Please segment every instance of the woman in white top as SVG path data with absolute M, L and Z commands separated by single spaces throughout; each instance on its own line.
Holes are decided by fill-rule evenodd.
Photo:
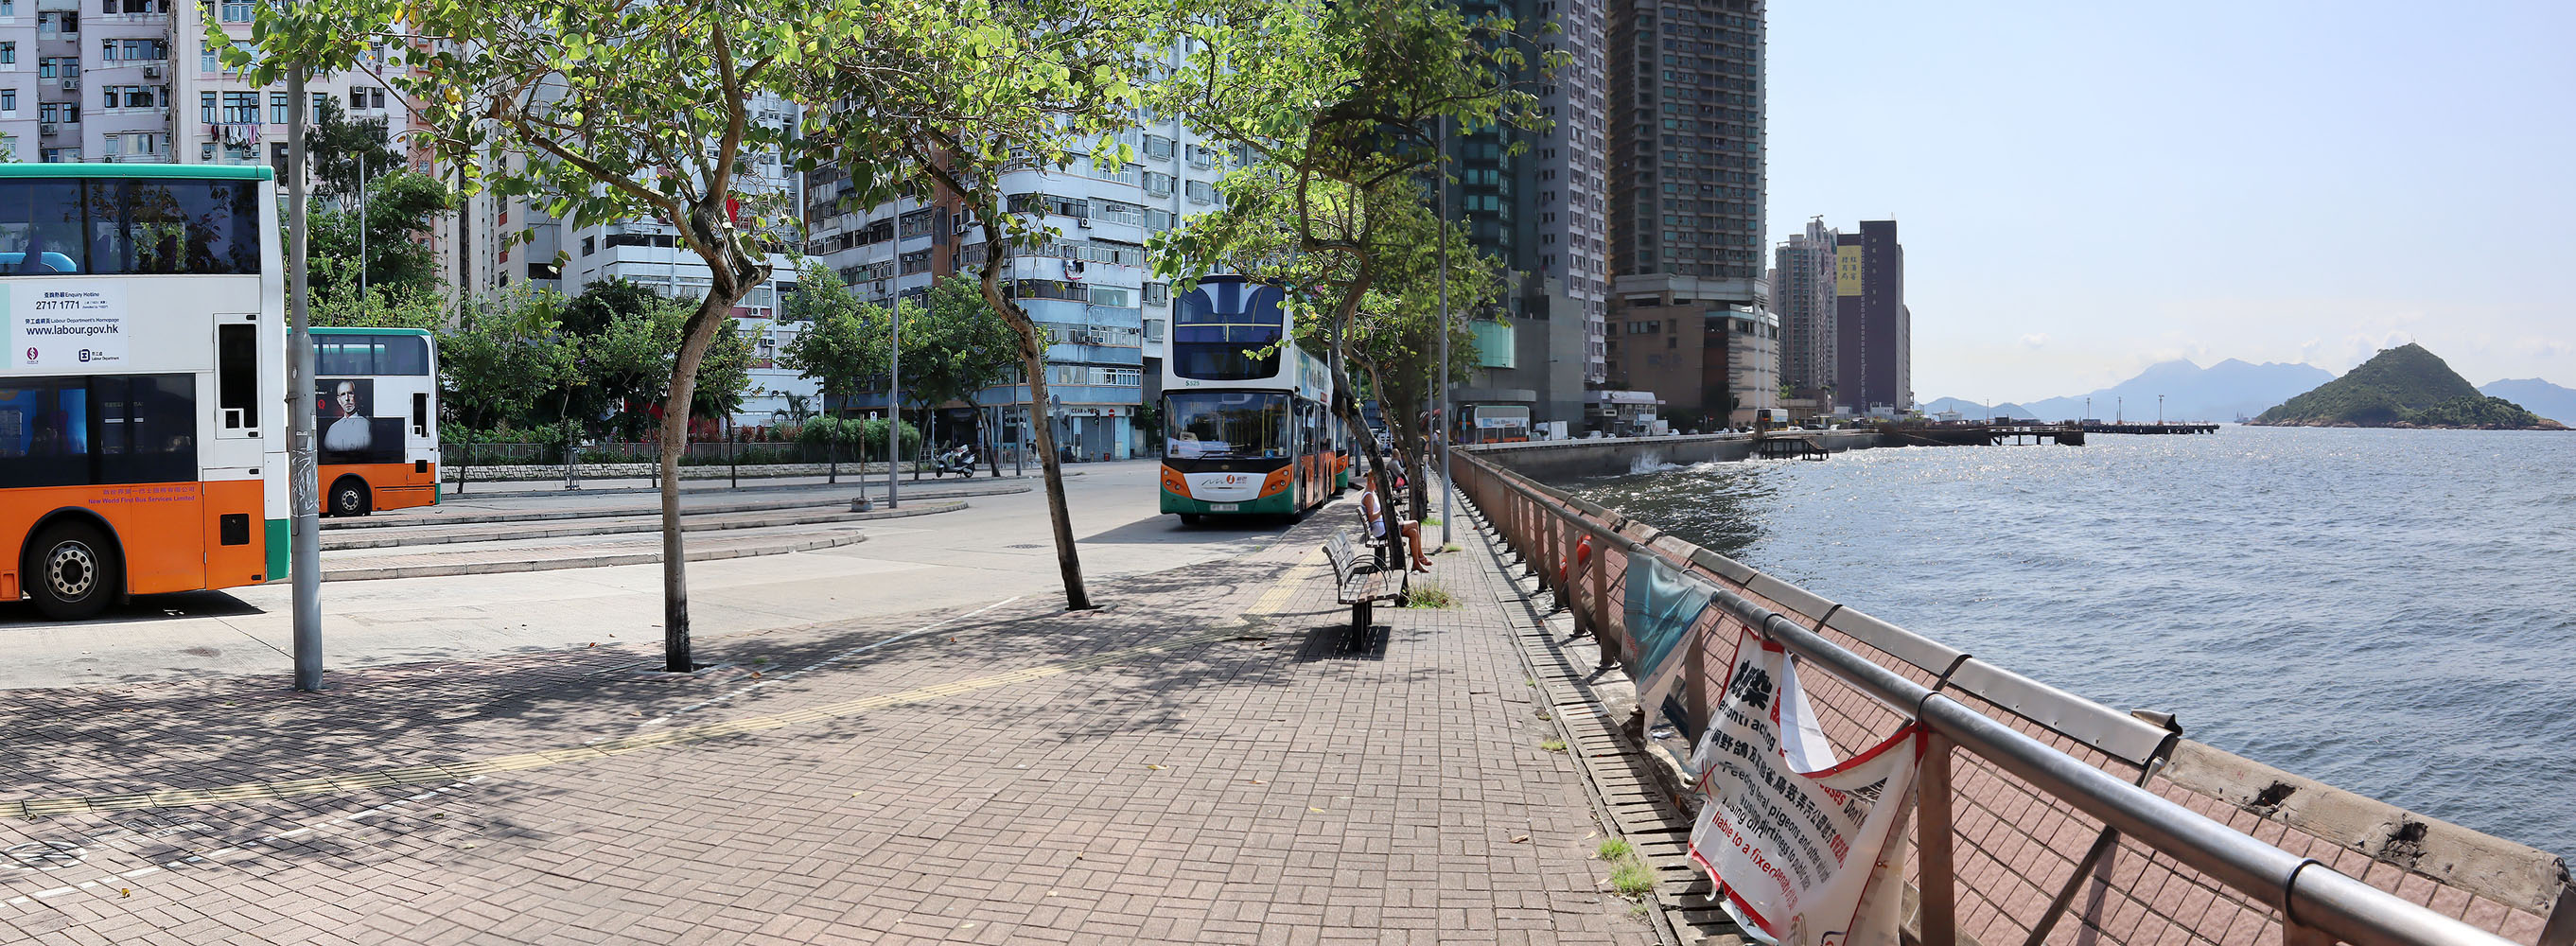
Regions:
M 1368 472 L 1361 500 L 1361 508 L 1373 538 L 1384 538 L 1387 533 L 1387 525 L 1380 497 L 1380 474 L 1373 466 Z M 1421 550 L 1422 541 L 1418 523 L 1413 519 L 1398 520 L 1398 529 L 1407 541 L 1414 571 L 1431 572 L 1431 563 Z

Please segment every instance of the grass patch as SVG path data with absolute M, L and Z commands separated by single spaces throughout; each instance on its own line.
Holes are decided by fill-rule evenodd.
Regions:
M 1446 609 L 1458 607 L 1457 597 L 1435 581 L 1426 577 L 1415 581 L 1408 590 L 1405 607 L 1417 609 Z
M 1602 842 L 1596 850 L 1596 855 L 1601 859 L 1607 861 L 1617 861 L 1633 855 L 1634 847 L 1624 839 L 1612 838 Z
M 1654 886 L 1654 879 L 1648 866 L 1632 858 L 1616 866 L 1611 876 L 1612 887 L 1624 896 L 1641 897 L 1651 892 Z
M 1452 553 L 1462 551 L 1462 546 L 1454 542 L 1443 545 L 1439 550 L 1442 553 Z
M 1556 739 L 1547 739 L 1540 742 L 1540 748 L 1547 751 L 1561 753 L 1566 751 L 1567 747 L 1564 741 Z

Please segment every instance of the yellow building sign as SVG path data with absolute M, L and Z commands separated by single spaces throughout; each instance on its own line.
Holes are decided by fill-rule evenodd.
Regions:
M 1862 246 L 1856 245 L 1844 245 L 1836 248 L 1836 284 L 1838 296 L 1858 296 L 1863 294 Z

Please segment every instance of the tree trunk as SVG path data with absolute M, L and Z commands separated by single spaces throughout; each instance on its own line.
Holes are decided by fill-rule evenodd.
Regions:
M 1004 296 L 1000 288 L 1004 238 L 997 215 L 985 216 L 986 256 L 980 283 L 987 301 L 1019 336 L 1022 367 L 1026 376 L 1032 420 L 1043 417 L 1048 399 L 1045 377 L 1045 345 L 1034 322 L 1015 301 Z M 1052 530 L 1069 610 L 1086 610 L 1092 607 L 1085 587 L 1066 500 L 1052 420 L 1033 423 L 1047 497 Z
M 694 393 L 695 374 L 717 331 L 725 325 L 733 305 L 762 275 L 756 267 L 745 267 L 749 272 L 720 273 L 685 326 L 680 349 L 675 358 L 671 382 L 665 397 L 659 465 L 665 617 L 664 625 L 666 672 L 685 673 L 694 671 L 679 490 L 679 459 L 687 444 L 689 411 Z

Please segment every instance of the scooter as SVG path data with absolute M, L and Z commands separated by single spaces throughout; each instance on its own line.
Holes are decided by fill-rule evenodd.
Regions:
M 957 473 L 970 479 L 974 474 L 978 459 L 970 448 L 962 447 L 940 454 L 935 463 L 935 476 L 943 476 L 949 473 Z

